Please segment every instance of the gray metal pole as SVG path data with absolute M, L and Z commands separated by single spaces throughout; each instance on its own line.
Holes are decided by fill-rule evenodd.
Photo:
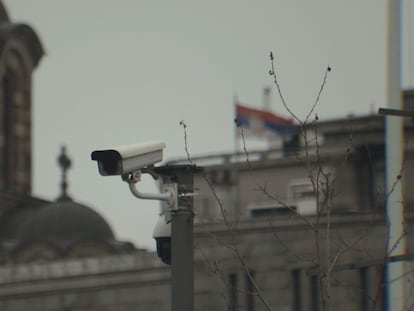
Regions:
M 171 301 L 172 311 L 193 311 L 193 226 L 193 218 L 192 211 L 186 209 L 182 209 L 173 213 L 172 218 L 172 276 Z
M 172 311 L 193 311 L 194 304 L 193 281 L 193 197 L 186 194 L 193 194 L 193 171 L 191 166 L 176 167 L 172 178 L 177 179 L 173 181 L 178 183 L 178 209 L 172 215 L 172 278 L 171 301 Z
M 193 193 L 193 179 L 194 173 L 198 170 L 194 166 L 185 165 L 181 166 L 166 166 L 162 168 L 158 168 L 158 172 L 164 176 L 164 183 L 166 180 L 178 184 L 178 208 L 172 212 L 171 245 L 171 311 L 193 311 L 194 305 L 194 299 L 193 262 L 193 198 L 191 194 Z
M 387 199 L 386 206 L 388 225 L 388 245 L 387 254 L 389 259 L 406 254 L 406 239 L 404 227 L 404 208 L 402 190 L 402 181 L 397 179 L 402 172 L 403 158 L 403 118 L 386 116 L 386 187 Z M 387 99 L 389 108 L 401 110 L 401 49 L 401 0 L 388 0 L 388 43 L 387 66 Z M 390 260 L 387 265 L 387 276 L 388 310 L 401 310 L 404 308 L 405 296 L 404 281 L 404 261 L 398 261 L 394 262 Z

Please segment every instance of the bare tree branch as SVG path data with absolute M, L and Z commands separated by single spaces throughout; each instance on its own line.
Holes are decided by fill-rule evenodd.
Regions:
M 253 286 L 254 289 L 265 308 L 269 311 L 272 310 L 269 304 L 265 298 L 253 277 L 244 259 L 237 246 L 237 241 L 235 233 L 235 227 L 231 226 L 226 214 L 223 204 L 217 194 L 210 180 L 204 175 L 204 179 L 209 187 L 209 188 L 219 206 L 220 211 L 222 215 L 224 223 L 230 235 L 231 239 L 231 243 L 233 247 L 233 252 L 239 261 L 248 278 Z M 193 164 L 188 148 L 187 139 L 187 127 L 183 120 L 179 124 L 182 125 L 184 130 L 185 148 L 189 162 Z

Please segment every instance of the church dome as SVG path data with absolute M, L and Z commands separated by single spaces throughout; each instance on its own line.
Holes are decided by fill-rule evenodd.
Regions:
M 70 201 L 59 201 L 51 204 L 39 209 L 30 215 L 31 216 L 19 229 L 17 237 L 21 244 L 36 242 L 42 242 L 50 244 L 64 252 L 79 243 L 92 242 L 92 243 L 105 244 L 115 240 L 113 232 L 104 218 L 92 209 L 86 206 Z
M 45 243 L 54 247 L 64 254 L 73 247 L 82 243 L 91 243 L 101 245 L 108 245 L 115 240 L 113 232 L 108 224 L 101 215 L 92 209 L 84 205 L 74 202 L 67 193 L 67 187 L 68 187 L 66 174 L 71 165 L 71 161 L 66 154 L 66 149 L 63 145 L 58 159 L 58 163 L 62 170 L 61 193 L 56 202 L 47 205 L 36 210 L 21 226 L 17 234 L 17 238 L 22 245 L 33 243 Z
M 66 174 L 71 165 L 71 160 L 65 155 L 65 148 L 62 148 L 62 152 L 58 159 L 58 163 L 62 170 L 61 193 L 56 202 L 48 202 L 40 200 L 16 200 L 21 196 L 16 195 L 16 199 L 10 203 L 13 207 L 0 209 L 0 262 L 38 262 L 66 258 L 79 258 L 94 257 L 109 254 L 116 254 L 132 252 L 136 249 L 132 243 L 116 240 L 112 229 L 103 217 L 90 207 L 77 203 L 71 199 L 67 192 L 68 187 Z M 0 208 L 2 205 L 2 197 L 0 191 Z

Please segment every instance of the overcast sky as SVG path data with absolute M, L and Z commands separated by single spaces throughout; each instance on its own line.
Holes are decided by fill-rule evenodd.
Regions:
M 46 53 L 35 73 L 33 88 L 34 194 L 47 200 L 58 197 L 60 172 L 55 161 L 61 145 L 65 144 L 74 163 L 69 175 L 69 192 L 73 198 L 98 210 L 112 226 L 118 238 L 132 241 L 139 247 L 155 248 L 151 237 L 158 210 L 158 204 L 140 201 L 132 197 L 127 186 L 117 177 L 99 177 L 95 163 L 90 160 L 90 152 L 97 148 L 156 139 L 165 141 L 167 146 L 164 156 L 166 160 L 185 156 L 183 131 L 178 122 L 184 120 L 188 126 L 188 148 L 193 155 L 232 151 L 234 146 L 233 113 L 233 96 L 237 96 L 241 102 L 260 108 L 262 104 L 262 94 L 264 86 L 271 86 L 269 52 L 273 51 L 276 57 L 277 73 L 288 104 L 300 116 L 305 116 L 313 103 L 327 66 L 332 66 L 323 95 L 316 110 L 321 120 L 344 117 L 350 114 L 363 115 L 385 105 L 386 0 L 322 0 L 304 1 L 268 0 L 245 1 L 241 0 L 216 1 L 92 0 L 4 0 L 12 20 L 27 23 L 33 27 L 43 43 Z M 414 60 L 407 55 L 414 55 L 413 20 L 404 22 L 404 60 L 403 87 L 413 85 Z M 273 87 L 272 110 L 286 115 Z M 414 16 L 413 0 L 404 2 L 404 16 Z M 141 189 L 155 191 L 154 183 L 146 178 Z

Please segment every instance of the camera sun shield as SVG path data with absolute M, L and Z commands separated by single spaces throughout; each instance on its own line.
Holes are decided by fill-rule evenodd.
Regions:
M 150 166 L 163 160 L 163 150 L 165 147 L 165 143 L 158 141 L 144 143 L 129 145 L 115 147 L 111 149 L 100 150 L 92 151 L 91 156 L 92 160 L 98 161 L 98 169 L 100 174 L 104 176 L 121 175 L 129 173 Z

